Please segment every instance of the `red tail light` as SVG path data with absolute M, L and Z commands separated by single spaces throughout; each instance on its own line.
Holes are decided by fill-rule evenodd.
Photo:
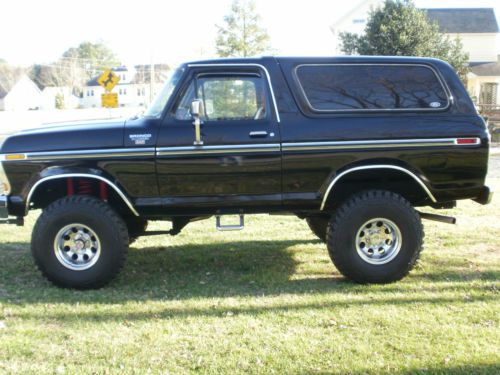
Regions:
M 459 145 L 475 145 L 480 143 L 480 140 L 477 138 L 460 138 L 456 139 L 456 144 Z

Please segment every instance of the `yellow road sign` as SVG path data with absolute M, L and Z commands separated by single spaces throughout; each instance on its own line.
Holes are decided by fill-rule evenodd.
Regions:
M 102 107 L 109 108 L 117 108 L 118 106 L 118 94 L 116 93 L 106 93 L 101 95 L 102 105 Z
M 104 71 L 98 79 L 97 82 L 108 91 L 111 91 L 120 80 L 119 76 L 118 76 L 110 70 L 109 69 Z

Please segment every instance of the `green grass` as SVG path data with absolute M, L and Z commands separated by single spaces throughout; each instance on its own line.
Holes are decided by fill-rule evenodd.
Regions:
M 38 213 L 31 214 L 25 227 L 0 226 L 0 373 L 66 374 L 185 373 L 232 374 L 244 373 L 267 374 L 376 374 L 380 373 L 413 374 L 500 374 L 500 246 L 500 199 L 498 195 L 491 206 L 482 206 L 466 200 L 449 213 L 458 216 L 459 224 L 454 226 L 427 221 L 425 250 L 416 269 L 403 281 L 387 285 L 357 285 L 344 280 L 331 264 L 324 245 L 312 235 L 305 223 L 297 218 L 260 215 L 247 217 L 247 228 L 241 232 L 215 232 L 213 219 L 192 224 L 180 235 L 141 238 L 130 250 L 127 263 L 119 278 L 106 288 L 95 291 L 78 291 L 58 289 L 44 280 L 36 270 L 29 252 L 30 231 Z M 154 229 L 162 229 L 162 223 L 154 223 Z M 500 188 L 500 179 L 492 183 Z

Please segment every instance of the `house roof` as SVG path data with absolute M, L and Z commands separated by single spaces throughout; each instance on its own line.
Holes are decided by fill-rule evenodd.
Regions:
M 430 9 L 421 9 L 427 12 L 427 16 L 429 20 L 438 22 L 440 31 L 446 33 L 496 33 L 500 32 L 499 28 L 493 8 L 432 8 Z
M 0 66 L 0 99 L 3 99 L 10 92 L 13 87 L 21 78 L 24 74 L 24 70 L 20 68 L 13 68 L 6 65 L 4 66 Z
M 477 63 L 470 63 L 470 66 L 471 72 L 478 76 L 500 76 L 500 60 L 499 60 L 495 62 Z

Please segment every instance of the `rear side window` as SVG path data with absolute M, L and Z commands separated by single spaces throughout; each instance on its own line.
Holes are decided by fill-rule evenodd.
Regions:
M 446 108 L 449 104 L 446 92 L 438 77 L 431 68 L 421 65 L 385 65 L 363 64 L 350 65 L 333 64 L 329 65 L 302 65 L 296 68 L 296 76 L 311 110 L 319 112 L 344 111 L 411 110 L 437 110 Z

